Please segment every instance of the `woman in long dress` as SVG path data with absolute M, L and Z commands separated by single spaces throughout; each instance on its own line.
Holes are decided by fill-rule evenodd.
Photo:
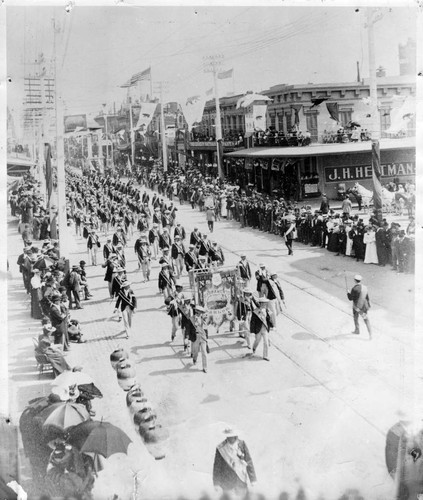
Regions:
M 353 256 L 352 248 L 353 244 L 353 241 L 351 237 L 350 236 L 350 232 L 352 228 L 352 226 L 351 224 L 347 224 L 346 227 L 346 232 L 347 236 L 346 247 L 345 255 L 348 256 Z
M 378 264 L 377 250 L 376 245 L 376 239 L 375 232 L 373 228 L 369 226 L 363 236 L 363 241 L 366 246 L 364 262 L 366 264 Z
M 31 314 L 32 318 L 37 319 L 43 319 L 43 312 L 41 308 L 40 302 L 42 298 L 41 287 L 40 271 L 38 269 L 34 269 L 33 272 L 34 274 L 30 281 L 31 287 Z

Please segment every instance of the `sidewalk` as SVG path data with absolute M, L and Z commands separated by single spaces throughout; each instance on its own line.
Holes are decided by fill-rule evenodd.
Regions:
M 224 245 L 227 265 L 236 265 L 240 250 L 245 250 L 253 268 L 262 260 L 281 277 L 289 311 L 278 319 L 278 332 L 271 338 L 270 364 L 261 359 L 261 346 L 253 359 L 245 358 L 247 350 L 236 334 L 210 332 L 209 372 L 205 374 L 184 355 L 180 332 L 174 342 L 170 343 L 170 322 L 157 289 L 158 262 L 153 262 L 152 281 L 143 284 L 133 251 L 133 240 L 126 250 L 128 277 L 138 299 L 138 310 L 134 318 L 133 335 L 128 341 L 121 335 L 122 325 L 112 317 L 113 306 L 110 302 L 101 266 L 86 268 L 94 299 L 84 302 L 84 310 L 72 311 L 72 316 L 81 321 L 87 344 L 73 344 L 68 358 L 71 365 L 80 364 L 94 379 L 104 395 L 103 400 L 95 400 L 96 419 L 103 418 L 124 429 L 133 441 L 128 456 L 118 455 L 109 458 L 96 483 L 95 498 L 109 498 L 115 492 L 128 499 L 134 487 L 133 473 L 139 470 L 139 498 L 173 498 L 179 495 L 197 499 L 204 491 L 213 492 L 211 477 L 215 446 L 222 439 L 217 423 L 227 422 L 240 428 L 254 460 L 259 481 L 258 489 L 269 496 L 285 491 L 295 495 L 300 480 L 310 498 L 336 499 L 349 486 L 359 488 L 365 499 L 387 499 L 394 485 L 384 466 L 384 438 L 386 430 L 398 420 L 397 411 L 405 407 L 410 396 L 405 369 L 412 357 L 411 332 L 413 292 L 409 277 L 393 274 L 387 270 L 334 256 L 323 250 L 295 244 L 293 257 L 289 257 L 280 237 L 240 227 L 235 221 L 220 221 L 210 238 Z M 45 376 L 37 380 L 31 337 L 39 334 L 39 322 L 30 319 L 29 305 L 15 262 L 21 248 L 21 239 L 13 222 L 8 223 L 10 274 L 9 288 L 10 387 L 12 396 L 12 418 L 16 421 L 28 400 L 48 393 L 50 380 Z M 158 419 L 170 432 L 167 457 L 161 462 L 154 461 L 131 424 L 125 401 L 109 363 L 109 355 L 119 345 L 128 349 L 137 367 L 137 378 L 148 398 L 156 408 Z M 351 307 L 345 297 L 343 271 L 345 267 L 350 284 L 352 275 L 360 271 L 369 285 L 373 306 L 371 312 L 376 333 L 373 341 L 348 335 L 352 328 Z M 206 232 L 205 215 L 175 201 L 179 219 L 189 233 L 194 225 Z M 77 240 L 77 251 L 69 256 L 72 264 L 86 259 L 85 240 Z

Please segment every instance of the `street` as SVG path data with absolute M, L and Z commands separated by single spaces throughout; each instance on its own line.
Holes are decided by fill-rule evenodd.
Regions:
M 283 491 L 295 496 L 300 485 L 309 499 L 338 499 L 348 488 L 357 489 L 365 499 L 388 499 L 395 485 L 386 468 L 384 453 L 386 432 L 409 408 L 413 392 L 408 383 L 412 378 L 414 287 L 413 276 L 393 273 L 390 269 L 362 263 L 318 248 L 294 243 L 294 255 L 289 257 L 282 238 L 248 228 L 241 229 L 238 222 L 223 220 L 215 222 L 215 231 L 208 237 L 221 245 L 225 254 L 225 267 L 235 266 L 244 250 L 254 272 L 261 262 L 278 275 L 285 293 L 287 308 L 278 318 L 277 331 L 271 333 L 270 362 L 262 360 L 262 345 L 251 358 L 243 340 L 236 332 L 221 330 L 210 334 L 209 369 L 207 375 L 184 353 L 181 333 L 171 342 L 171 324 L 157 286 L 158 262 L 153 260 L 151 281 L 144 284 L 133 249 L 136 233 L 125 250 L 128 277 L 138 300 L 132 336 L 127 340 L 122 333 L 122 325 L 113 314 L 114 304 L 110 301 L 101 265 L 86 267 L 93 299 L 83 302 L 84 310 L 72 311 L 72 316 L 80 321 L 86 344 L 73 344 L 67 358 L 72 366 L 79 364 L 95 381 L 105 397 L 94 402 L 96 416 L 120 426 L 132 440 L 128 455 L 116 455 L 108 459 L 96 482 L 93 498 L 111 498 L 114 492 L 125 499 L 137 488 L 137 498 L 173 498 L 180 495 L 198 499 L 203 492 L 213 493 L 212 472 L 215 446 L 221 441 L 221 425 L 226 423 L 237 428 L 248 445 L 257 473 L 256 491 L 275 498 Z M 29 399 L 49 393 L 50 378 L 43 374 L 38 381 L 31 338 L 39 334 L 39 322 L 30 318 L 29 304 L 16 263 L 22 245 L 16 222 L 8 219 L 8 251 L 11 278 L 9 282 L 9 362 L 12 417 L 16 422 Z M 119 387 L 109 361 L 110 353 L 119 346 L 126 348 L 137 366 L 137 380 L 157 411 L 158 422 L 170 432 L 165 459 L 157 461 L 149 454 L 134 427 L 126 407 L 125 394 Z M 346 296 L 345 275 L 350 289 L 356 273 L 361 274 L 370 294 L 373 340 L 369 340 L 363 324 L 360 336 L 351 335 L 353 324 L 351 305 Z M 205 214 L 175 200 L 178 209 L 177 218 L 189 233 L 195 227 L 208 234 Z M 69 258 L 72 265 L 87 257 L 85 239 L 79 238 Z M 188 285 L 186 273 L 182 281 Z M 255 288 L 254 276 L 250 287 Z

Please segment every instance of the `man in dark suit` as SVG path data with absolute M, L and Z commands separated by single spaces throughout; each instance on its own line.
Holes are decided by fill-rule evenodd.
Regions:
M 81 276 L 79 272 L 79 265 L 73 265 L 69 277 L 67 281 L 67 293 L 69 301 L 69 309 L 72 309 L 72 296 L 75 302 L 75 309 L 81 309 L 83 308 L 80 303 L 81 280 Z
M 201 234 L 198 229 L 199 228 L 195 227 L 190 236 L 190 244 L 196 245 L 194 246 L 197 248 L 199 248 L 201 240 Z
M 369 296 L 367 287 L 361 283 L 362 279 L 361 275 L 355 275 L 354 279 L 356 283 L 353 287 L 350 292 L 347 292 L 347 296 L 349 300 L 353 302 L 353 314 L 355 329 L 352 333 L 357 335 L 360 334 L 359 320 L 359 316 L 361 315 L 366 325 L 369 335 L 369 339 L 373 338 L 370 323 L 367 314 L 370 307 Z
M 105 261 L 107 260 L 112 252 L 114 252 L 114 249 L 112 243 L 112 238 L 108 236 L 106 244 L 103 247 L 103 256 Z
M 195 245 L 191 244 L 189 246 L 189 250 L 185 255 L 185 266 L 188 273 L 191 269 L 196 268 L 198 261 L 195 251 Z
M 268 348 L 269 350 L 269 340 L 268 336 L 270 329 L 275 328 L 275 319 L 272 317 L 267 308 L 268 299 L 264 297 L 259 297 L 258 301 L 259 303 L 259 308 L 256 308 L 252 313 L 250 327 L 250 331 L 256 335 L 253 347 L 253 354 L 254 354 L 261 340 L 263 339 L 263 359 L 269 362 Z
M 167 228 L 163 228 L 163 233 L 160 235 L 159 240 L 159 248 L 162 249 L 166 246 L 167 246 L 170 248 L 172 245 L 172 241 L 169 233 Z
M 241 279 L 244 281 L 246 287 L 248 287 L 252 276 L 250 266 L 246 258 L 246 254 L 242 252 L 241 257 L 241 259 L 238 264 L 238 267 L 240 274 Z

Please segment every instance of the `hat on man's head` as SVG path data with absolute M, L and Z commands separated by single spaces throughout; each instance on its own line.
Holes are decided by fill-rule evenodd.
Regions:
M 179 239 L 180 241 L 181 237 L 179 235 L 175 235 L 174 239 L 177 240 L 175 239 Z
M 73 264 L 72 269 L 79 269 L 79 265 L 74 265 Z
M 240 255 L 240 257 L 246 257 L 246 253 L 244 252 L 243 251 Z
M 265 268 L 266 267 L 265 264 L 261 263 L 259 265 L 260 268 Z
M 251 294 L 254 292 L 249 288 L 245 288 L 243 291 L 244 294 Z
M 236 429 L 232 428 L 225 428 L 223 432 L 223 433 L 227 438 L 230 437 L 237 437 L 239 436 L 239 432 Z
M 362 281 L 362 276 L 358 274 L 354 276 L 354 280 L 358 282 Z
M 176 280 L 175 283 L 175 287 L 178 287 L 183 288 L 183 285 L 181 281 L 180 280 Z
M 194 244 L 190 244 L 189 247 L 190 248 L 195 248 L 195 245 Z

